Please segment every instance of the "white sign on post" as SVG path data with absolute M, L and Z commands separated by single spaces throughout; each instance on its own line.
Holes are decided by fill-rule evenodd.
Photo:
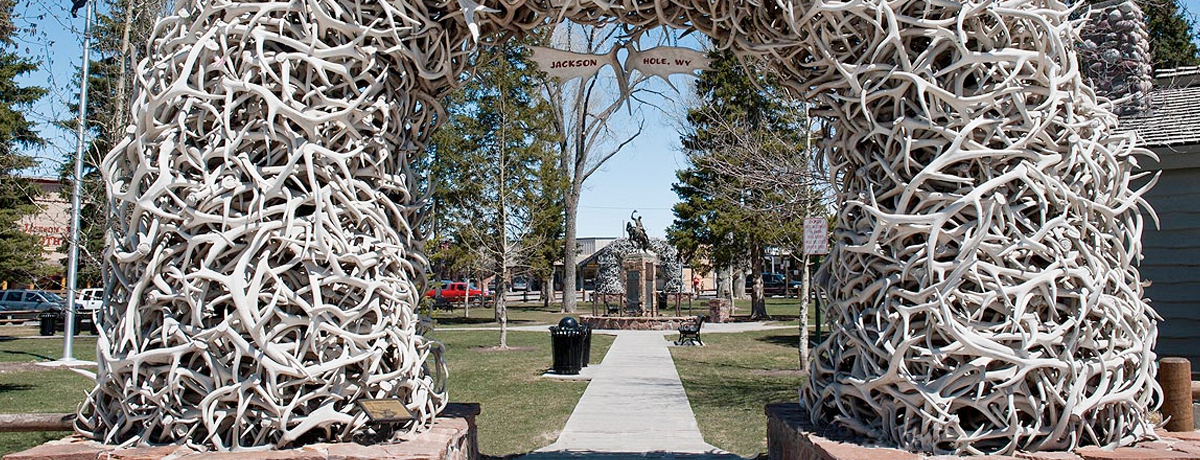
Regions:
M 615 61 L 615 56 L 606 54 L 602 55 L 584 54 L 542 47 L 532 47 L 533 54 L 532 58 L 538 65 L 540 70 L 544 71 L 551 77 L 557 77 L 564 81 L 581 77 L 587 78 L 596 73 L 605 66 L 609 65 L 620 66 Z
M 676 47 L 656 47 L 641 51 L 631 50 L 626 60 L 626 71 L 636 70 L 647 75 L 654 75 L 664 79 L 673 74 L 690 74 L 697 70 L 709 68 L 710 61 L 702 52 L 686 48 Z
M 805 255 L 821 255 L 829 253 L 827 225 L 827 219 L 823 217 L 807 217 L 804 222 L 804 246 L 803 251 Z
M 548 76 L 558 78 L 564 81 L 581 77 L 587 78 L 597 73 L 604 67 L 610 65 L 627 79 L 630 71 L 636 70 L 646 75 L 654 75 L 664 79 L 673 74 L 691 74 L 697 70 L 707 69 L 711 62 L 702 52 L 686 48 L 676 47 L 657 47 L 639 51 L 630 49 L 624 64 L 617 59 L 617 48 L 607 54 L 585 54 L 534 46 L 532 58 Z

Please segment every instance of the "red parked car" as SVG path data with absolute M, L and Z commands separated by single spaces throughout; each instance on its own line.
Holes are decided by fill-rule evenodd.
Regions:
M 424 295 L 440 302 L 442 301 L 451 303 L 462 302 L 469 296 L 471 300 L 482 299 L 484 296 L 484 292 L 471 286 L 469 289 L 467 282 L 454 282 L 443 285 L 440 290 L 436 287 L 429 290 Z

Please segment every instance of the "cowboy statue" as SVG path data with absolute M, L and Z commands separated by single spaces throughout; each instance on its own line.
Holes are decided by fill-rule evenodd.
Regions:
M 626 230 L 630 242 L 638 249 L 642 251 L 650 251 L 651 243 L 642 223 L 641 217 L 637 216 L 637 212 L 635 209 L 631 214 L 632 223 L 627 223 Z

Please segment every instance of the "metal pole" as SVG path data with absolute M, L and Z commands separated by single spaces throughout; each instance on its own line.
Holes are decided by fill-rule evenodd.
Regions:
M 90 34 L 95 0 L 87 2 L 85 13 L 85 22 L 83 50 L 83 62 L 81 70 L 79 113 L 77 131 L 77 148 L 75 158 L 73 182 L 71 228 L 67 273 L 67 298 L 66 321 L 64 328 L 64 344 L 62 361 L 73 361 L 73 342 L 75 318 L 80 227 L 80 197 L 82 193 L 83 167 L 84 160 L 90 55 Z

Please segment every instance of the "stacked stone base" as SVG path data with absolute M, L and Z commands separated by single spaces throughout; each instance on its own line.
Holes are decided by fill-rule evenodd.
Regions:
M 259 460 L 479 460 L 477 433 L 475 418 L 480 412 L 479 404 L 449 404 L 430 429 L 411 441 L 390 444 L 364 445 L 355 443 L 315 444 L 292 449 L 230 452 L 198 452 L 183 446 L 167 446 L 119 448 L 74 436 L 46 443 L 28 450 L 3 456 L 5 460 Z
M 896 449 L 871 445 L 869 440 L 854 437 L 834 429 L 819 429 L 811 424 L 807 412 L 797 403 L 776 403 L 765 406 L 768 419 L 768 455 L 770 460 L 900 460 L 950 459 L 956 457 L 944 456 L 926 456 Z M 1019 452 L 1012 456 L 989 456 L 961 457 L 972 460 L 1014 460 L 1018 459 L 1037 460 L 1200 460 L 1200 432 L 1159 432 L 1161 440 L 1153 442 L 1144 442 L 1132 447 L 1105 450 L 1095 447 L 1084 447 L 1071 452 L 1039 452 L 1031 453 Z
M 667 330 L 672 331 L 676 330 L 685 323 L 692 321 L 695 317 L 618 317 L 590 316 L 584 315 L 579 317 L 579 322 L 595 329 L 618 330 Z

